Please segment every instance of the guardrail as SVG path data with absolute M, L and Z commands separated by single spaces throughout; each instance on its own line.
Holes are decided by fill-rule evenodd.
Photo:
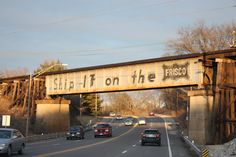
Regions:
M 43 140 L 53 139 L 56 138 L 65 137 L 66 133 L 67 132 L 63 132 L 59 133 L 53 133 L 47 134 L 35 135 L 26 137 L 26 141 L 29 142 L 33 142 Z
M 66 132 L 59 132 L 57 133 L 42 134 L 40 135 L 34 135 L 26 137 L 26 141 L 28 142 L 32 142 L 44 140 L 53 139 L 57 138 L 66 137 Z M 92 130 L 92 125 L 87 125 L 84 127 L 84 131 L 87 132 Z
M 208 157 L 209 155 L 209 151 L 205 148 L 199 148 L 199 146 L 197 146 L 193 140 L 189 139 L 189 137 L 188 136 L 184 136 L 183 133 L 181 133 L 182 137 L 186 144 L 190 146 L 193 151 L 200 157 Z

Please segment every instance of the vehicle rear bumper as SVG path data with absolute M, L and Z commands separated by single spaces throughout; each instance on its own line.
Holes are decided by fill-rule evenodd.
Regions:
M 101 133 L 94 133 L 95 136 L 108 136 L 112 134 L 108 132 L 103 132 Z
M 155 138 L 145 138 L 141 140 L 143 144 L 144 143 L 160 143 L 161 141 L 161 139 Z
M 146 123 L 137 123 L 140 125 L 146 125 Z
M 65 137 L 68 139 L 76 139 L 81 138 L 83 137 L 79 134 L 80 135 L 73 135 L 75 136 L 69 135 Z

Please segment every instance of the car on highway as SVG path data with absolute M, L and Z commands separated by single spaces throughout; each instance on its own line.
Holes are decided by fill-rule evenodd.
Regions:
M 66 135 L 66 139 L 68 140 L 73 139 L 84 139 L 84 128 L 80 125 L 74 125 L 76 126 L 71 126 L 68 131 Z
M 149 112 L 149 116 L 155 116 L 154 112 Z
M 0 154 L 5 154 L 10 157 L 13 152 L 17 152 L 19 154 L 23 154 L 25 149 L 25 142 L 26 142 L 25 138 L 19 130 L 12 128 L 0 128 Z
M 127 119 L 125 120 L 131 119 L 129 120 L 133 120 L 135 119 L 131 116 L 129 116 L 125 118 Z
M 109 116 L 111 117 L 115 117 L 117 115 L 113 112 L 110 112 Z
M 152 144 L 156 144 L 160 146 L 161 146 L 161 133 L 156 129 L 150 128 L 152 129 L 145 129 L 141 135 L 141 145 L 145 145 L 147 143 Z
M 124 125 L 127 126 L 132 126 L 133 124 L 133 120 L 129 119 L 128 119 L 124 121 Z
M 94 130 L 94 136 L 95 138 L 99 136 L 105 136 L 112 137 L 112 126 L 110 124 L 106 123 L 99 123 L 101 124 L 97 124 Z
M 116 120 L 123 120 L 123 117 L 121 115 L 117 115 L 116 118 Z
M 141 125 L 146 125 L 146 121 L 145 117 L 140 117 L 138 120 L 138 124 Z

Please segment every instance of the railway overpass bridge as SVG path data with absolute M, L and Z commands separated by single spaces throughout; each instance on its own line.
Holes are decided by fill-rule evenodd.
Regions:
M 31 88 L 32 93 L 29 94 L 29 76 L 25 76 L 10 78 L 5 78 L 0 80 L 0 90 L 1 98 L 5 96 L 10 96 L 11 100 L 11 106 L 22 105 L 24 111 L 29 103 L 31 109 L 31 113 L 34 113 L 36 109 L 36 104 L 38 105 L 36 115 L 43 111 L 42 108 L 49 107 L 56 104 L 59 105 L 53 110 L 58 110 L 58 106 L 63 105 L 66 117 L 69 102 L 65 100 L 48 100 L 44 97 L 51 97 L 59 95 L 64 95 L 90 93 L 118 91 L 124 91 L 148 89 L 173 88 L 190 86 L 193 89 L 188 91 L 188 95 L 190 98 L 189 137 L 200 143 L 220 143 L 232 136 L 236 133 L 235 127 L 236 123 L 235 111 L 236 85 L 236 70 L 235 65 L 236 53 L 236 49 L 225 50 L 210 52 L 183 55 L 143 60 L 130 62 L 98 66 L 65 70 L 56 72 L 45 73 L 40 77 L 34 79 Z

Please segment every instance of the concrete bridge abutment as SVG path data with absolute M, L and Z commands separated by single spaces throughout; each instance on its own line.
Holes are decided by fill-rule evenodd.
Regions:
M 211 143 L 213 139 L 212 140 L 211 132 L 212 126 L 211 122 L 213 114 L 212 110 L 213 108 L 213 92 L 210 90 L 191 90 L 193 91 L 188 91 L 188 96 L 190 97 L 190 101 L 189 120 L 189 138 L 195 141 L 196 143 L 203 144 Z
M 54 100 L 53 99 L 39 100 L 36 101 L 37 106 L 36 119 L 35 126 L 34 128 L 36 129 L 35 132 L 44 131 L 41 133 L 49 133 L 62 132 L 67 131 L 70 125 L 70 115 L 69 110 L 70 100 L 60 99 L 62 98 Z

